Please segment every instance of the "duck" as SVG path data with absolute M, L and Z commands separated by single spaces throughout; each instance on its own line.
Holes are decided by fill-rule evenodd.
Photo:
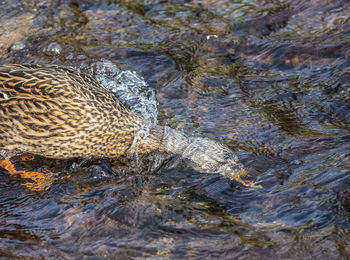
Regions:
M 21 152 L 56 159 L 87 158 L 102 158 L 115 159 L 137 157 L 155 152 L 179 155 L 183 159 L 189 162 L 192 168 L 204 173 L 219 173 L 226 177 L 236 180 L 246 186 L 255 187 L 253 182 L 244 181 L 239 177 L 245 174 L 245 170 L 238 160 L 227 147 L 215 141 L 204 138 L 191 138 L 179 131 L 172 128 L 151 123 L 122 104 L 113 93 L 94 78 L 80 70 L 64 66 L 49 64 L 6 64 L 0 66 L 0 150 L 8 152 Z

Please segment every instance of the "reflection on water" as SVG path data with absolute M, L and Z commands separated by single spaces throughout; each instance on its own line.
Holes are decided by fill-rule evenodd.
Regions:
M 211 257 L 252 259 L 287 258 L 349 258 L 350 184 L 350 145 L 349 60 L 350 4 L 346 1 L 224 1 L 92 1 L 88 0 L 66 1 L 19 1 L 1 0 L 0 5 L 0 63 L 56 63 L 87 69 L 99 58 L 108 59 L 122 69 L 138 72 L 155 91 L 159 105 L 158 123 L 186 131 L 190 136 L 209 137 L 227 145 L 233 150 L 248 173 L 263 185 L 261 189 L 249 188 L 218 175 L 198 173 L 185 163 L 175 165 L 173 157 L 154 174 L 147 174 L 136 171 L 125 172 L 109 162 L 97 161 L 82 165 L 75 161 L 55 161 L 42 158 L 13 162 L 17 171 L 26 170 L 36 172 L 46 169 L 55 174 L 51 188 L 38 192 L 21 185 L 32 181 L 10 173 L 4 168 L 0 168 L 0 256 L 7 258 L 139 258 L 181 258 Z

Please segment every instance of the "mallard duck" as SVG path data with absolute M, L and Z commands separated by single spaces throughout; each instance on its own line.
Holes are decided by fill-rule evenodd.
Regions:
M 0 65 L 0 150 L 24 152 L 43 156 L 54 159 L 83 158 L 119 158 L 145 154 L 155 151 L 177 154 L 190 163 L 193 168 L 199 171 L 207 173 L 218 173 L 249 186 L 255 185 L 240 179 L 240 174 L 244 174 L 244 170 L 230 150 L 226 147 L 214 141 L 203 138 L 188 138 L 182 133 L 168 127 L 163 127 L 149 123 L 120 103 L 113 93 L 90 76 L 80 71 L 67 67 L 52 65 Z

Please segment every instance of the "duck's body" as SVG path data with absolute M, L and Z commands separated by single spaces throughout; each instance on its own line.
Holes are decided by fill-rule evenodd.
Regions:
M 46 157 L 60 159 L 76 157 L 105 157 L 114 158 L 127 155 L 134 147 L 135 133 L 142 123 L 142 119 L 130 111 L 118 101 L 112 92 L 100 84 L 93 78 L 79 71 L 66 67 L 51 65 L 0 65 L 0 149 L 33 153 L 42 155 Z M 148 138 L 138 144 L 138 153 L 147 153 L 158 148 L 160 138 L 157 128 L 153 128 Z

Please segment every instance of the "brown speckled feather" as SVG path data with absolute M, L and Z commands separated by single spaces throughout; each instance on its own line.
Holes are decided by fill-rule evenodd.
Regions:
M 137 117 L 121 104 L 111 92 L 91 77 L 79 71 L 66 67 L 51 65 L 0 65 L 0 149 L 22 151 L 38 154 L 52 158 L 64 158 L 93 156 L 100 157 L 119 157 L 125 155 L 132 145 L 134 138 Z

